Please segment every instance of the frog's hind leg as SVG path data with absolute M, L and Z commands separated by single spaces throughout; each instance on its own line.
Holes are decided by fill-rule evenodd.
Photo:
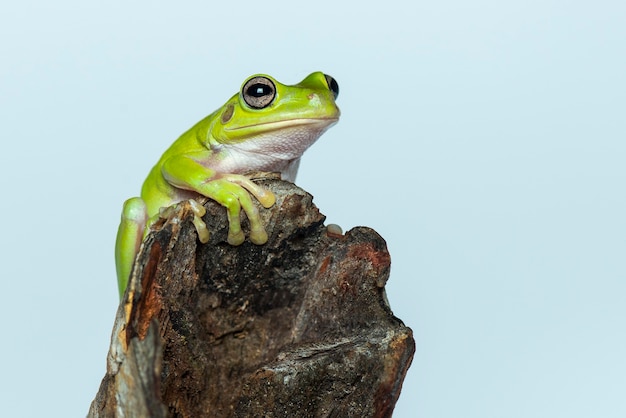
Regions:
M 200 243 L 206 244 L 210 238 L 210 233 L 205 222 L 201 219 L 206 213 L 206 209 L 196 199 L 188 199 L 187 201 L 189 204 L 192 212 L 194 216 L 192 221 L 197 232 Z M 174 216 L 177 212 L 178 208 L 176 202 L 172 202 L 172 205 L 161 207 L 158 214 L 149 220 L 148 224 L 151 225 L 155 223 L 159 218 L 167 220 L 170 216 Z
M 135 197 L 127 200 L 124 204 L 116 241 L 115 256 L 118 284 L 120 299 L 122 298 L 127 287 L 134 262 L 140 246 L 143 239 L 148 219 L 146 204 L 140 197 Z

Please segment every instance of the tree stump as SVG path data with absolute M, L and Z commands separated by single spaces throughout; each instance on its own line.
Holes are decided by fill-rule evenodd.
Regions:
M 236 247 L 226 244 L 228 226 L 224 208 L 212 201 L 205 202 L 207 225 L 212 234 L 207 245 L 198 241 L 188 203 L 181 203 L 170 217 L 157 223 L 142 245 L 134 267 L 128 289 L 117 313 L 107 364 L 107 372 L 89 411 L 89 417 L 390 417 L 415 350 L 412 331 L 393 315 L 385 296 L 384 287 L 390 272 L 390 257 L 384 240 L 370 228 L 356 227 L 345 234 L 324 226 L 324 217 L 312 203 L 312 196 L 290 183 L 266 176 L 256 181 L 276 194 L 277 202 L 271 209 L 258 208 L 270 239 L 264 246 L 248 242 Z M 246 219 L 242 223 L 245 232 L 249 231 Z

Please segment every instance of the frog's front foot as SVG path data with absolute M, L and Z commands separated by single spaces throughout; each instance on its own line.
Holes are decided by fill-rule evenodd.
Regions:
M 256 244 L 263 244 L 268 241 L 267 234 L 261 223 L 259 213 L 252 201 L 249 194 L 241 188 L 242 192 L 238 195 L 225 195 L 221 203 L 226 207 L 229 227 L 227 242 L 232 245 L 237 246 L 242 244 L 245 240 L 245 236 L 242 230 L 240 218 L 242 208 L 247 216 L 250 223 L 251 230 L 250 235 L 250 240 Z
M 223 174 L 218 178 L 207 183 L 206 195 L 219 203 L 226 208 L 229 226 L 227 242 L 232 245 L 239 245 L 244 242 L 245 236 L 242 230 L 240 217 L 243 210 L 250 224 L 250 242 L 259 245 L 266 243 L 269 237 L 260 219 L 259 211 L 251 199 L 253 195 L 265 209 L 274 205 L 276 198 L 272 192 L 259 186 L 245 176 L 234 174 Z

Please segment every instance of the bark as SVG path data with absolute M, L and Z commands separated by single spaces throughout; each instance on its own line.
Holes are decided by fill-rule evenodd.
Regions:
M 180 205 L 169 218 L 158 223 L 142 245 L 126 295 L 118 310 L 107 360 L 107 372 L 89 411 L 90 417 L 390 417 L 415 349 L 411 330 L 392 314 L 383 290 L 390 270 L 390 257 L 384 240 L 370 228 L 356 227 L 344 235 L 324 226 L 324 217 L 313 204 L 311 195 L 289 183 L 266 177 L 257 182 L 276 193 L 277 203 L 270 209 L 259 208 L 270 239 L 266 244 L 258 246 L 247 241 L 237 248 L 226 244 L 227 222 L 224 209 L 211 201 L 205 202 L 207 224 L 212 233 L 209 243 L 199 244 L 187 202 Z

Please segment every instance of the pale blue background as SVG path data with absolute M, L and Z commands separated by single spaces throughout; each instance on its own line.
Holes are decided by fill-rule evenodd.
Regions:
M 342 120 L 306 153 L 297 183 L 311 192 L 328 221 L 344 226 L 371 225 L 387 240 L 394 264 L 387 288 L 392 308 L 415 332 L 417 351 L 394 416 L 399 417 L 626 417 L 626 166 L 626 7 L 624 1 L 459 1 L 309 2 L 307 8 L 294 1 L 237 2 L 83 1 L 15 1 L 0 10 L 0 165 L 2 234 L 0 308 L 2 321 L 0 399 L 3 417 L 84 417 L 104 375 L 106 354 L 117 302 L 112 251 L 122 200 L 137 194 L 143 178 L 164 149 L 184 130 L 226 101 L 248 75 L 263 71 L 291 84 L 317 69 L 333 75 L 339 81 Z

